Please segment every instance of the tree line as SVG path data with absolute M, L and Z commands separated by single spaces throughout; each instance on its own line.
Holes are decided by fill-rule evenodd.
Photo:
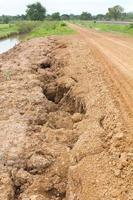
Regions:
M 30 4 L 27 6 L 26 13 L 25 15 L 21 15 L 13 16 L 4 15 L 0 16 L 0 23 L 7 23 L 15 21 L 30 20 L 34 20 L 34 21 L 38 20 L 41 21 L 45 19 L 50 20 L 133 20 L 133 12 L 128 13 L 124 12 L 124 8 L 123 8 L 119 5 L 117 5 L 111 8 L 108 8 L 108 12 L 104 15 L 105 14 L 92 15 L 91 13 L 87 12 L 83 12 L 79 15 L 71 14 L 62 14 L 62 15 L 58 12 L 56 12 L 50 15 L 51 14 L 47 14 L 46 9 L 41 3 L 37 2 L 37 3 Z

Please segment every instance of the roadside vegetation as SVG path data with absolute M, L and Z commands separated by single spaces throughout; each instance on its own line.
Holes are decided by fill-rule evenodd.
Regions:
M 112 24 L 114 23 L 110 24 L 104 23 L 99 23 L 95 21 L 87 21 L 75 20 L 77 21 L 73 21 L 71 22 L 85 27 L 91 29 L 100 30 L 98 31 L 113 32 L 127 34 L 133 36 L 133 24 L 128 25 Z
M 60 35 L 71 34 L 75 32 L 70 28 L 67 25 L 67 24 L 61 21 L 45 21 L 41 23 L 40 26 L 37 27 L 30 32 L 27 37 L 29 38 L 40 37 L 48 36 L 53 35 Z
M 42 21 L 44 22 L 38 21 L 21 21 L 14 24 L 0 24 L 0 39 L 6 38 L 12 36 L 20 34 L 27 34 L 27 38 L 42 37 L 52 35 L 60 35 L 71 34 L 75 32 L 70 28 L 67 25 L 67 24 L 62 21 Z

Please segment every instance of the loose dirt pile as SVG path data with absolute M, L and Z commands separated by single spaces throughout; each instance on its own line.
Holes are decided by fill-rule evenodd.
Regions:
M 58 38 L 51 37 L 46 39 L 34 39 L 28 42 L 22 43 L 7 53 L 0 56 L 0 162 L 0 200 L 87 200 L 132 200 L 132 158 L 133 154 L 132 149 L 132 138 L 129 131 L 126 127 L 114 100 L 110 94 L 110 89 L 105 80 L 104 76 L 105 72 L 94 58 L 93 55 L 84 40 L 78 40 L 78 37 Z

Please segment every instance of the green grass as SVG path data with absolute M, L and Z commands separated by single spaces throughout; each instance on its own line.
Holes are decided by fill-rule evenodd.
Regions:
M 41 37 L 55 35 L 65 35 L 74 33 L 74 30 L 73 30 L 67 26 L 68 25 L 63 22 L 59 21 L 45 21 L 41 23 L 40 26 L 39 26 L 34 29 L 28 34 L 28 38 Z
M 133 26 L 131 25 L 126 25 L 112 24 L 96 23 L 88 21 L 80 21 L 76 20 L 78 21 L 74 21 L 74 23 L 78 24 L 87 28 L 94 29 L 107 32 L 113 32 L 127 34 L 131 36 L 133 36 Z
M 4 38 L 17 34 L 19 34 L 23 33 L 27 34 L 26 40 L 27 39 L 38 37 L 43 37 L 53 35 L 65 35 L 74 33 L 74 30 L 73 30 L 67 26 L 67 24 L 61 21 L 46 21 L 42 22 L 38 21 L 22 21 L 12 24 L 0 24 L 0 39 Z
M 18 30 L 16 24 L 0 24 L 0 39 L 5 38 L 18 33 Z

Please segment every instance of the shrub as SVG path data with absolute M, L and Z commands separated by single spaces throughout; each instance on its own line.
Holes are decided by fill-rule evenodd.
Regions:
M 63 27 L 67 26 L 68 25 L 64 22 L 63 22 L 59 25 Z
M 132 22 L 129 26 L 129 28 L 133 28 L 133 24 Z
M 25 33 L 29 33 L 30 32 L 41 23 L 33 21 L 20 21 L 22 22 L 17 22 L 17 24 L 18 32 L 24 34 Z

